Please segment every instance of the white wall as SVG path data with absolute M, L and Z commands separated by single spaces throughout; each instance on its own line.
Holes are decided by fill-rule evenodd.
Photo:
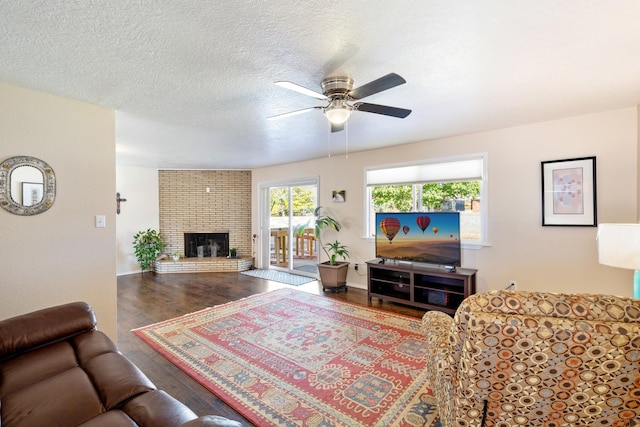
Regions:
M 81 102 L 7 85 L 0 85 L 0 159 L 21 155 L 37 157 L 48 163 L 54 170 L 57 182 L 57 195 L 53 207 L 42 214 L 31 216 L 17 216 L 0 208 L 0 318 L 6 318 L 54 305 L 77 301 L 86 301 L 95 308 L 100 328 L 115 340 L 116 336 L 117 298 L 115 270 L 115 121 L 113 111 Z M 106 228 L 95 228 L 95 215 L 106 215 Z
M 121 203 L 121 213 L 116 216 L 117 233 L 116 238 L 117 270 L 117 275 L 139 273 L 141 269 L 136 259 L 133 247 L 133 237 L 138 231 L 152 229 L 159 230 L 159 208 L 158 169 L 118 165 L 116 169 L 116 191 L 120 193 L 121 197 L 128 200 Z
M 352 265 L 348 277 L 349 285 L 366 287 L 366 269 L 354 272 L 353 263 L 362 263 L 374 257 L 373 241 L 364 237 L 364 167 L 424 159 L 443 158 L 471 153 L 488 153 L 488 167 L 489 247 L 463 251 L 463 266 L 478 269 L 478 291 L 502 288 L 512 279 L 518 281 L 519 289 L 528 290 L 603 293 L 631 296 L 632 272 L 598 265 L 595 239 L 596 227 L 541 227 L 541 161 L 592 156 L 597 156 L 598 222 L 636 222 L 638 198 L 638 112 L 636 108 L 623 109 L 499 130 L 478 133 L 350 154 L 348 158 L 340 156 L 253 170 L 252 233 L 259 233 L 258 188 L 261 183 L 313 175 L 320 176 L 320 204 L 344 226 L 338 238 L 350 247 Z M 346 190 L 347 203 L 331 203 L 331 190 Z

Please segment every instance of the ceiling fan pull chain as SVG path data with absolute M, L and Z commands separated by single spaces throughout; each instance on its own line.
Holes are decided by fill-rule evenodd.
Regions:
M 349 126 L 348 123 L 345 123 L 345 132 L 346 150 L 346 158 L 347 160 L 349 156 L 348 147 L 348 139 L 349 141 L 348 134 L 348 130 Z

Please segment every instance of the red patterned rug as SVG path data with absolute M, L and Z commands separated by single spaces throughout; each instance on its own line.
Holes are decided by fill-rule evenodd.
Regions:
M 427 384 L 426 357 L 426 342 L 420 331 L 421 322 L 417 319 L 337 301 L 329 298 L 289 289 L 279 289 L 134 330 L 140 338 L 227 403 L 257 426 L 439 426 L 434 397 Z

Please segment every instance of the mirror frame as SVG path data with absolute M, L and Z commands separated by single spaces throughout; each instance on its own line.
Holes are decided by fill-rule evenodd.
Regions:
M 37 158 L 29 156 L 16 156 L 5 160 L 0 165 L 0 206 L 6 210 L 14 214 L 26 216 L 39 214 L 48 210 L 54 204 L 56 193 L 56 181 L 53 169 L 45 162 Z M 13 199 L 11 195 L 11 175 L 14 170 L 22 166 L 30 166 L 39 170 L 43 176 L 43 197 L 41 201 L 31 206 L 24 206 Z

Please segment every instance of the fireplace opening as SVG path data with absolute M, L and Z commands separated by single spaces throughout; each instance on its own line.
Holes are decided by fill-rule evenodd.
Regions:
M 185 257 L 226 257 L 229 252 L 229 233 L 184 233 L 184 245 Z

